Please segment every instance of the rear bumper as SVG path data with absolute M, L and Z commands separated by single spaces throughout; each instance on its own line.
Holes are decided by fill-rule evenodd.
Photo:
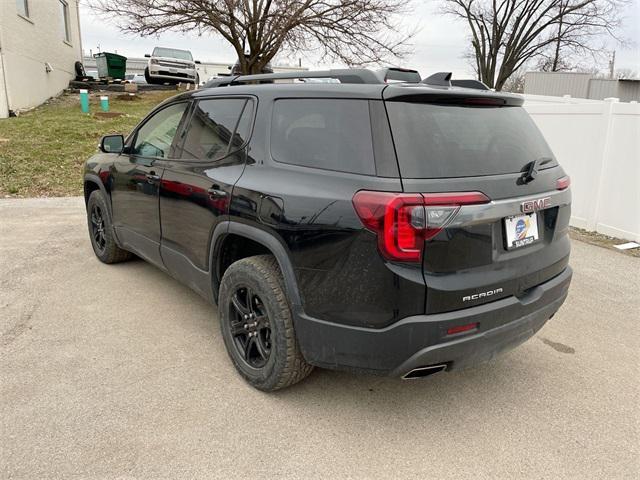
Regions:
M 295 313 L 296 331 L 303 355 L 309 363 L 327 368 L 338 368 L 392 376 L 402 376 L 416 368 L 437 364 L 446 364 L 449 370 L 471 366 L 489 360 L 498 354 L 522 343 L 535 334 L 560 307 L 566 298 L 572 274 L 571 268 L 567 267 L 562 273 L 550 280 L 529 290 L 524 297 L 510 297 L 486 304 L 462 310 L 432 315 L 423 315 L 408 317 L 384 329 L 372 329 L 341 325 L 311 318 L 300 312 Z M 479 322 L 478 329 L 468 333 L 447 335 L 449 327 Z

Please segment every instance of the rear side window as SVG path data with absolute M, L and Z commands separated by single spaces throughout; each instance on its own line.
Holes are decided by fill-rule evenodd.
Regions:
M 217 160 L 240 148 L 248 138 L 252 118 L 253 102 L 245 98 L 236 98 L 232 99 L 211 99 L 199 101 L 196 105 L 187 130 L 182 148 L 181 159 L 212 160 Z
M 527 164 L 539 158 L 549 158 L 542 168 L 556 166 L 557 162 L 537 127 L 522 107 L 487 107 L 398 102 L 386 102 L 401 175 L 407 178 L 432 178 L 477 176 L 516 173 L 521 171 Z
M 282 99 L 275 102 L 271 132 L 271 154 L 276 161 L 289 164 L 352 173 L 374 175 L 375 171 L 368 100 L 334 99 Z

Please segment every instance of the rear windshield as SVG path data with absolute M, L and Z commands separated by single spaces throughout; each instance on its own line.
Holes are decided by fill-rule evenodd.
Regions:
M 153 57 L 159 57 L 174 58 L 176 59 L 192 61 L 192 56 L 190 52 L 182 50 L 166 48 L 156 47 L 153 52 Z
M 498 107 L 446 105 L 400 102 L 387 102 L 387 108 L 402 177 L 411 178 L 432 178 L 477 176 L 503 174 L 520 172 L 529 163 L 539 158 L 551 159 L 541 168 L 548 168 L 558 165 L 552 153 L 538 129 L 523 108 L 507 106 Z

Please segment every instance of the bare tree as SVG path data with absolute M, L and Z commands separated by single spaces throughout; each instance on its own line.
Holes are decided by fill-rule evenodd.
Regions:
M 635 80 L 640 79 L 640 75 L 639 72 L 631 69 L 617 69 L 615 73 L 615 78 L 620 79 L 631 79 Z
M 505 82 L 502 88 L 503 91 L 514 93 L 524 93 L 525 79 L 525 73 L 524 69 L 520 69 L 512 74 Z
M 605 34 L 616 38 L 616 31 L 620 24 L 622 7 L 629 0 L 445 0 L 444 13 L 464 19 L 470 28 L 472 49 L 478 78 L 491 87 L 501 90 L 511 75 L 533 59 L 550 65 L 550 70 L 557 71 L 567 64 L 562 54 L 566 52 L 595 52 L 600 46 L 594 42 Z
M 279 52 L 315 51 L 324 59 L 341 61 L 349 65 L 361 65 L 380 62 L 391 57 L 400 57 L 406 54 L 411 34 L 403 31 L 397 22 L 399 15 L 405 12 L 411 0 L 89 0 L 89 5 L 96 11 L 114 19 L 122 31 L 144 36 L 157 34 L 169 30 L 219 35 L 231 44 L 237 54 L 243 73 L 258 73 Z

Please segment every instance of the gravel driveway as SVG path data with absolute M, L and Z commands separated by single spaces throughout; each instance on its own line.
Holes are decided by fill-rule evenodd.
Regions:
M 260 393 L 241 381 L 226 356 L 214 308 L 194 293 L 142 260 L 108 267 L 94 259 L 88 238 L 81 198 L 0 200 L 0 357 L 1 365 L 0 478 L 280 478 L 552 478 L 640 478 L 640 259 L 576 241 L 571 258 L 575 273 L 568 301 L 552 321 L 526 344 L 479 368 L 413 382 L 317 370 L 302 384 L 275 394 Z

